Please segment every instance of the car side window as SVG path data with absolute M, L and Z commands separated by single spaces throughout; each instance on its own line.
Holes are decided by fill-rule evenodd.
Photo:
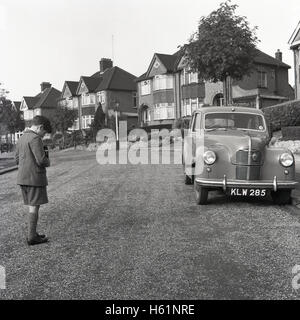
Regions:
M 200 113 L 196 113 L 195 116 L 193 124 L 193 128 L 192 131 L 195 132 L 200 132 L 201 126 L 201 115 Z

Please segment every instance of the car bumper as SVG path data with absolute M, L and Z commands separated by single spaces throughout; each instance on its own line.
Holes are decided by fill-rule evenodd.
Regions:
M 222 188 L 225 192 L 227 188 L 254 188 L 269 189 L 273 191 L 277 191 L 279 189 L 293 189 L 297 187 L 298 182 L 294 181 L 278 180 L 276 176 L 274 176 L 273 180 L 236 180 L 228 179 L 225 175 L 223 179 L 215 179 L 195 178 L 195 183 L 200 186 L 207 187 L 216 188 Z

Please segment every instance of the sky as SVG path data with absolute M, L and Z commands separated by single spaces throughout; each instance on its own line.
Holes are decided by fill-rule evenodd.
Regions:
M 74 0 L 0 0 L 0 82 L 9 92 L 8 98 L 19 101 L 25 96 L 32 96 L 40 93 L 40 82 L 51 82 L 54 87 L 61 91 L 65 80 L 78 81 L 82 75 L 89 76 L 99 70 L 99 62 L 101 58 L 111 58 L 115 65 L 137 76 L 143 74 L 148 68 L 154 53 L 174 54 L 177 50 L 179 45 L 183 45 L 196 30 L 201 17 L 206 16 L 219 7 L 221 0 Z M 256 34 L 260 41 L 257 47 L 273 57 L 278 48 L 283 52 L 283 62 L 291 66 L 289 73 L 289 84 L 294 85 L 293 54 L 289 47 L 288 42 L 300 19 L 300 0 L 232 0 L 231 4 L 238 4 L 236 14 L 246 17 L 251 28 L 258 26 Z

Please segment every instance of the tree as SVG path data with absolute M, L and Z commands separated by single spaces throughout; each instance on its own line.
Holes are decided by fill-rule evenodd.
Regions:
M 221 3 L 219 8 L 211 13 L 206 17 L 201 17 L 198 27 L 198 31 L 191 36 L 189 43 L 181 47 L 187 62 L 192 71 L 197 71 L 203 80 L 216 82 L 223 81 L 225 104 L 227 105 L 232 103 L 232 79 L 239 80 L 251 73 L 255 56 L 257 55 L 256 46 L 258 39 L 255 34 L 257 27 L 250 29 L 249 24 L 245 17 L 236 15 L 235 12 L 237 5 L 231 5 L 230 0 L 224 3 Z
M 25 126 L 21 111 L 14 108 L 12 101 L 6 98 L 3 94 L 0 98 L 0 131 L 4 134 L 6 135 L 6 140 L 8 143 L 8 134 L 12 135 L 11 136 L 11 143 L 13 143 L 12 138 L 16 132 L 24 130 Z
M 51 124 L 54 130 L 54 132 L 60 132 L 62 133 L 63 145 L 63 149 L 65 146 L 65 140 L 68 129 L 72 127 L 75 121 L 78 117 L 78 111 L 74 109 L 70 109 L 64 106 L 58 106 L 55 112 L 51 118 Z
M 94 140 L 96 139 L 97 132 L 101 129 L 105 127 L 105 114 L 103 111 L 101 103 L 99 102 L 94 118 L 94 119 L 91 124 L 90 127 L 92 131 Z

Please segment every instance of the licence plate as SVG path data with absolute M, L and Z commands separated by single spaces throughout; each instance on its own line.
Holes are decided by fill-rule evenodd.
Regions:
M 230 188 L 229 191 L 229 195 L 232 196 L 240 196 L 257 197 L 265 197 L 267 193 L 267 190 L 265 189 L 251 188 L 253 189 L 243 188 Z

